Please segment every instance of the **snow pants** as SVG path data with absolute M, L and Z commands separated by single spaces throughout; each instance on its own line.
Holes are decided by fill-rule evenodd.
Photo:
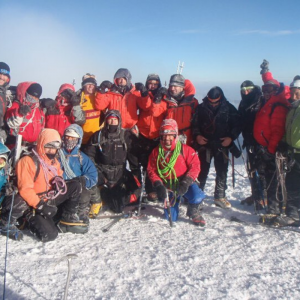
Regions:
M 295 163 L 292 168 L 290 172 L 287 173 L 286 178 L 287 200 L 286 211 L 286 215 L 296 220 L 299 220 L 300 200 L 300 154 L 298 153 L 294 155 Z
M 214 157 L 214 164 L 216 172 L 215 186 L 214 199 L 225 198 L 225 192 L 227 188 L 227 184 L 228 158 L 229 153 L 228 149 L 223 148 L 222 151 L 215 149 L 210 149 L 205 147 L 201 147 L 198 151 L 198 153 L 201 165 L 201 170 L 198 179 L 200 183 L 200 187 L 203 191 L 204 189 L 209 172 L 211 161 Z

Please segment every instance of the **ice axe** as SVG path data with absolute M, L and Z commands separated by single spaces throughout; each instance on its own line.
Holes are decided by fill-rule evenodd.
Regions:
M 78 255 L 76 254 L 67 254 L 67 255 L 62 257 L 58 262 L 58 263 L 66 259 L 68 262 L 68 269 L 67 280 L 65 288 L 64 297 L 63 299 L 66 300 L 67 298 L 68 291 L 70 278 L 71 268 L 71 262 L 72 258 L 78 257 Z

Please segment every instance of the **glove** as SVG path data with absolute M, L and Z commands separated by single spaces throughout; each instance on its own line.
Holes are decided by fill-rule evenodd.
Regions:
M 38 212 L 38 213 L 46 218 L 52 218 L 57 212 L 57 207 L 47 202 L 44 202 L 42 199 L 38 204 L 36 208 L 36 212 Z
M 20 115 L 24 117 L 25 116 L 30 113 L 31 113 L 31 108 L 27 105 L 20 105 L 18 112 Z
M 167 198 L 167 191 L 165 187 L 163 185 L 161 181 L 157 181 L 154 183 L 154 187 L 158 197 L 158 199 L 163 201 L 164 200 Z
M 183 177 L 179 182 L 176 189 L 177 194 L 181 196 L 187 193 L 188 190 L 190 185 L 195 181 L 190 177 L 186 176 L 187 177 Z
M 168 91 L 165 87 L 160 87 L 162 88 L 159 88 L 154 98 L 154 103 L 158 104 L 162 102 L 160 101 L 165 97 L 163 96 L 167 95 Z
M 260 66 L 261 69 L 260 74 L 263 74 L 269 71 L 269 63 L 268 61 L 264 59 L 262 64 Z
M 50 98 L 44 98 L 40 99 L 40 106 L 41 108 L 45 108 L 47 109 L 51 107 L 54 107 L 56 103 L 55 100 L 54 100 Z
M 76 180 L 81 183 L 82 188 L 85 188 L 86 186 L 86 180 L 85 176 L 80 176 L 75 178 L 72 180 Z
M 106 80 L 102 82 L 98 88 L 98 91 L 103 94 L 107 91 L 105 91 L 106 89 L 110 90 L 113 85 L 113 83 L 107 80 Z
M 139 91 L 140 91 L 142 97 L 144 97 L 148 96 L 148 91 L 146 87 L 145 88 L 144 84 L 139 82 L 140 83 L 136 83 L 135 86 L 136 90 Z

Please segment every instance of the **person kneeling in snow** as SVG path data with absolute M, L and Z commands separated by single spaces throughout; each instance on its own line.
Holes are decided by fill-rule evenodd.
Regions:
M 62 179 L 63 172 L 56 157 L 57 151 L 60 147 L 61 141 L 59 134 L 55 129 L 44 129 L 39 135 L 37 141 L 37 146 L 32 150 L 32 154 L 22 157 L 18 162 L 16 166 L 17 183 L 19 193 L 14 197 L 5 197 L 2 207 L 1 220 L 2 229 L 4 232 L 8 230 L 11 238 L 19 239 L 15 232 L 17 221 L 23 215 L 28 222 L 29 229 L 39 239 L 44 242 L 54 240 L 58 234 L 58 229 L 53 219 L 57 212 L 58 208 L 62 211 L 60 219 L 61 223 L 72 225 L 77 227 L 82 226 L 88 227 L 78 218 L 77 209 L 82 188 L 79 182 L 71 180 L 67 182 Z M 9 225 L 9 215 L 11 215 Z M 13 201 L 12 212 L 11 207 Z
M 200 162 L 197 154 L 193 148 L 181 143 L 178 139 L 178 129 L 177 122 L 172 119 L 165 119 L 160 128 L 160 145 L 153 150 L 149 158 L 148 167 L 147 169 L 149 177 L 156 191 L 159 200 L 164 201 L 167 197 L 167 189 L 172 190 L 175 194 L 175 203 L 173 204 L 172 215 L 172 220 L 176 221 L 178 217 L 180 196 L 182 196 L 188 200 L 187 216 L 191 218 L 194 224 L 200 226 L 205 226 L 205 221 L 200 212 L 202 201 L 205 196 L 203 192 L 195 182 L 194 182 L 200 171 Z

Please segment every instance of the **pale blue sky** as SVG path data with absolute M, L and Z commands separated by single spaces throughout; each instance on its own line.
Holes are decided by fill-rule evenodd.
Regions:
M 144 81 L 149 73 L 159 73 L 163 82 L 168 81 L 171 75 L 176 73 L 178 61 L 183 61 L 185 65 L 183 75 L 194 83 L 197 89 L 197 96 L 200 100 L 213 85 L 220 85 L 229 100 L 234 101 L 239 100 L 239 84 L 248 78 L 261 86 L 259 66 L 264 58 L 270 61 L 270 69 L 276 79 L 289 85 L 294 76 L 300 73 L 300 29 L 299 20 L 300 0 L 272 1 L 242 1 L 215 1 L 165 0 L 97 1 L 55 1 L 30 1 L 6 1 L 0 0 L 1 40 L 0 45 L 0 60 L 10 64 L 12 76 L 12 85 L 22 81 L 39 81 L 44 89 L 43 97 L 54 97 L 61 83 L 76 81 L 76 88 L 80 88 L 81 76 L 88 72 L 95 73 L 100 84 L 104 79 L 112 80 L 114 74 L 119 67 L 127 68 L 132 72 L 133 82 Z

